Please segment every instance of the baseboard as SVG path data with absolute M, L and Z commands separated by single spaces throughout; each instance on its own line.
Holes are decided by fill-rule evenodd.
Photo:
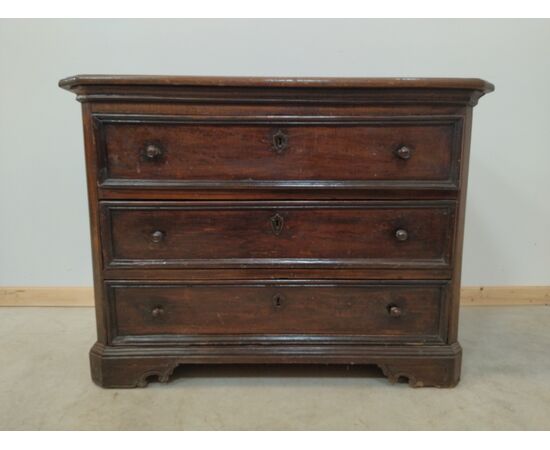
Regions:
M 33 287 L 24 286 L 20 287 L 0 287 L 0 306 L 6 306 L 75 307 L 88 307 L 93 306 L 93 291 L 91 287 Z M 550 286 L 486 286 L 484 287 L 463 287 L 461 291 L 461 305 L 466 306 L 502 306 L 525 305 L 550 305 Z
M 466 306 L 470 305 L 475 306 L 497 306 L 530 305 L 550 305 L 550 286 L 486 286 L 484 287 L 462 287 L 461 292 L 461 305 Z
M 93 306 L 94 302 L 93 297 L 93 288 L 88 286 L 84 287 L 64 287 L 66 286 L 36 287 L 23 286 L 19 287 L 0 287 L 0 306 L 31 306 L 82 307 L 80 306 L 88 307 Z

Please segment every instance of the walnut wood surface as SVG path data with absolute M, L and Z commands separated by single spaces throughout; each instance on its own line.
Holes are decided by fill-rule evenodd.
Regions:
M 454 219 L 454 204 L 450 202 L 337 202 L 188 202 L 140 203 L 101 202 L 104 259 L 105 267 L 183 267 L 308 266 L 419 267 L 444 268 L 450 265 L 450 249 Z M 272 221 L 275 216 L 281 221 L 280 230 L 274 231 Z M 398 239 L 399 232 L 407 234 L 405 240 Z
M 295 363 L 378 364 L 392 382 L 406 376 L 412 386 L 454 387 L 460 378 L 461 349 L 457 341 L 458 310 L 467 172 L 473 105 L 494 87 L 480 79 L 401 79 L 253 78 L 81 75 L 60 80 L 60 86 L 73 92 L 82 103 L 91 230 L 98 340 L 90 352 L 93 381 L 106 387 L 144 387 L 153 376 L 165 382 L 178 364 L 215 363 Z
M 224 77 L 190 76 L 109 75 L 82 75 L 73 76 L 60 80 L 59 86 L 65 89 L 73 91 L 80 86 L 99 86 L 103 85 L 124 86 L 132 85 L 147 86 L 195 86 L 218 87 L 240 87 L 244 88 L 257 87 L 338 88 L 364 88 L 381 89 L 396 88 L 457 89 L 478 90 L 484 93 L 490 92 L 495 89 L 492 84 L 484 80 L 473 78 L 380 78 L 298 77 Z
M 441 311 L 445 301 L 442 285 L 396 284 L 377 285 L 361 284 L 335 284 L 281 283 L 228 284 L 160 285 L 113 285 L 111 298 L 116 325 L 115 336 L 131 336 L 154 335 L 162 342 L 163 335 L 252 335 L 256 334 L 287 335 L 317 334 L 367 336 L 378 336 L 378 340 L 387 341 L 397 337 L 409 337 L 408 342 L 423 342 L 430 337 L 437 337 L 441 343 Z M 395 308 L 400 316 L 391 315 L 390 308 Z
M 97 116 L 98 128 L 102 141 L 105 181 L 112 186 L 127 180 L 141 180 L 150 187 L 161 186 L 170 181 L 172 186 L 185 182 L 215 180 L 219 182 L 230 180 L 245 184 L 247 180 L 262 181 L 283 181 L 318 180 L 358 181 L 371 180 L 382 181 L 405 180 L 455 182 L 457 161 L 456 134 L 460 132 L 460 117 L 426 118 L 346 118 L 298 118 L 277 119 L 241 117 L 171 119 L 165 116 L 127 117 L 121 119 L 105 116 Z M 275 150 L 273 140 L 278 135 L 285 139 L 284 149 Z M 411 152 L 407 160 L 400 157 L 398 151 L 405 147 Z M 146 150 L 152 147 L 158 151 L 158 157 L 147 157 Z

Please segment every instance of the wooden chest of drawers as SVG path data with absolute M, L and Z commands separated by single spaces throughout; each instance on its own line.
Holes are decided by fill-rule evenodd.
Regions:
M 378 364 L 391 381 L 406 377 L 413 386 L 453 387 L 460 377 L 461 351 L 457 338 L 462 242 L 472 108 L 494 86 L 479 79 L 297 79 L 120 76 L 76 76 L 61 80 L 60 86 L 75 93 L 82 103 L 92 241 L 98 340 L 90 352 L 92 380 L 103 387 L 143 387 L 154 377 L 166 382 L 177 365 L 204 363 L 281 363 Z

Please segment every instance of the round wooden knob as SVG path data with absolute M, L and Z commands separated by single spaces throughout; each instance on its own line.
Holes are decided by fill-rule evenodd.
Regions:
M 402 309 L 394 305 L 393 305 L 389 307 L 389 315 L 392 317 L 400 317 L 402 314 Z
M 404 160 L 406 160 L 410 159 L 411 155 L 411 149 L 405 146 L 401 146 L 403 147 L 398 148 L 395 153 L 400 158 Z
M 159 317 L 164 314 L 164 309 L 161 307 L 163 306 L 157 306 L 151 311 L 151 315 L 156 318 Z
M 408 233 L 406 230 L 402 229 L 398 229 L 395 233 L 395 236 L 398 241 L 406 241 L 408 238 Z
M 154 231 L 151 235 L 151 239 L 154 243 L 158 243 L 161 242 L 164 238 L 164 234 L 162 231 L 158 230 L 156 231 Z
M 153 144 L 151 144 L 146 147 L 145 151 L 145 155 L 148 160 L 155 160 L 159 159 L 162 155 L 163 153 L 162 149 L 158 146 Z

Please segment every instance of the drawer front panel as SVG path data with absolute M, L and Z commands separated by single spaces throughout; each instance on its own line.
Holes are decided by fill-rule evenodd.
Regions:
M 102 227 L 105 267 L 186 267 L 325 266 L 344 266 L 445 268 L 449 265 L 454 215 L 454 202 L 396 202 L 392 203 L 364 202 L 140 202 L 133 203 L 102 202 Z
M 439 118 L 422 121 L 417 117 L 405 119 L 361 119 L 345 120 L 341 118 L 323 121 L 313 118 L 286 121 L 241 119 L 161 119 L 136 119 L 132 122 L 127 118 L 112 119 L 106 118 L 99 119 L 103 183 L 105 187 L 199 187 L 228 188 L 235 187 L 296 186 L 313 187 L 386 185 L 399 187 L 400 183 L 435 185 L 451 187 L 455 185 L 462 123 L 459 119 Z
M 355 284 L 319 284 L 304 282 L 298 284 L 288 283 L 165 285 L 108 285 L 112 313 L 115 317 L 116 328 L 112 336 L 183 335 L 262 335 L 266 334 L 285 335 L 318 334 L 352 336 L 383 336 L 397 338 L 438 339 L 442 337 L 444 325 L 441 320 L 445 302 L 445 284 L 389 284 L 383 285 Z

